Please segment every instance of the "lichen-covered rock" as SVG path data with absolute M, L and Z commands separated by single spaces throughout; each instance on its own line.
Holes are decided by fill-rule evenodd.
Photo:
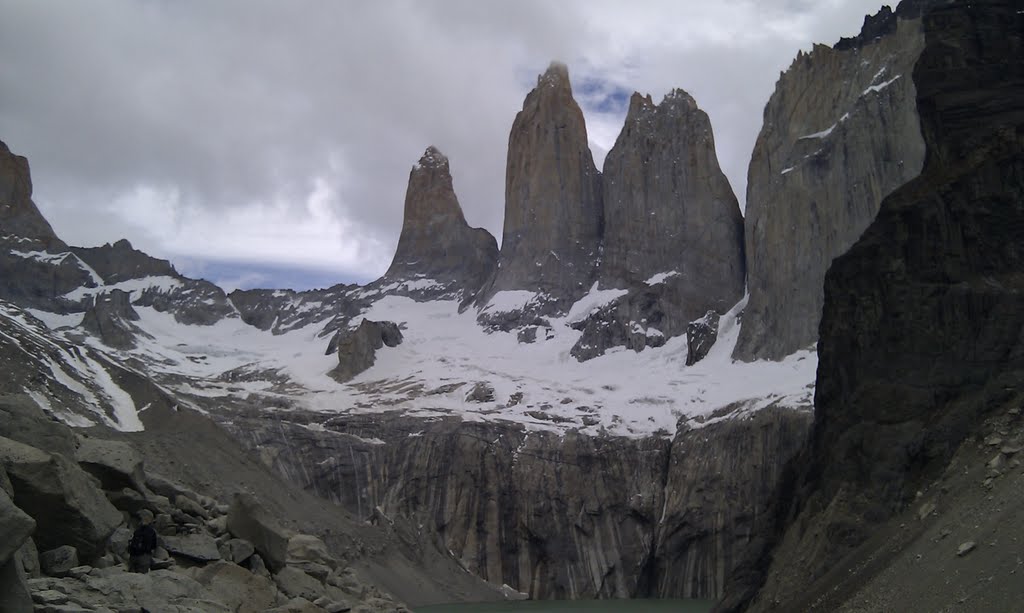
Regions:
M 339 331 L 337 345 L 339 365 L 328 374 L 339 382 L 345 382 L 371 367 L 375 362 L 377 350 L 384 346 L 394 347 L 402 342 L 402 334 L 396 323 L 384 321 L 380 322 L 372 321 L 364 318 L 356 329 Z
M 603 174 L 604 204 L 604 248 L 600 271 L 601 285 L 607 287 L 633 287 L 660 273 L 673 272 L 683 280 L 687 293 L 676 307 L 683 311 L 682 317 L 692 319 L 712 308 L 724 313 L 742 297 L 744 289 L 743 220 L 735 195 L 718 163 L 710 120 L 689 94 L 678 88 L 668 93 L 659 105 L 635 92 L 632 96 L 623 129 L 606 157 Z
M 874 218 L 883 197 L 919 174 L 924 160 L 924 145 L 920 131 L 911 71 L 924 44 L 920 21 L 910 2 L 903 2 L 895 14 L 883 9 L 884 26 L 870 19 L 870 35 L 835 46 L 815 45 L 810 53 L 801 52 L 787 71 L 782 74 L 764 112 L 764 124 L 756 142 L 748 173 L 745 232 L 749 301 L 734 356 L 740 360 L 778 359 L 816 343 L 822 306 L 824 276 L 833 258 L 849 249 Z
M 498 269 L 493 283 L 478 303 L 483 305 L 499 290 L 528 290 L 542 293 L 552 299 L 543 305 L 543 311 L 553 312 L 565 309 L 590 289 L 595 277 L 603 224 L 600 175 L 595 166 L 590 152 L 583 113 L 573 98 L 567 67 L 555 61 L 538 79 L 537 85 L 527 96 L 513 123 L 509 140 L 506 175 L 505 214 Z
M 418 287 L 417 281 L 425 285 L 422 291 L 430 292 L 431 297 L 438 298 L 436 290 L 466 298 L 473 296 L 494 272 L 497 261 L 498 249 L 496 239 L 486 230 L 468 227 L 454 190 L 448 158 L 431 145 L 411 171 L 406 195 L 403 225 L 395 255 L 383 281 L 387 283 L 407 281 L 412 288 Z

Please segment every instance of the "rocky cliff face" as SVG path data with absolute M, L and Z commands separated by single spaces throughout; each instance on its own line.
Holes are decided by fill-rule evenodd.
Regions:
M 288 480 L 347 507 L 361 517 L 409 518 L 472 572 L 495 584 L 505 583 L 535 598 L 652 597 L 715 597 L 751 539 L 750 526 L 762 513 L 784 462 L 803 444 L 810 421 L 810 412 L 768 408 L 749 419 L 741 417 L 691 430 L 686 425 L 675 438 L 633 439 L 524 431 L 521 426 L 405 417 L 397 413 L 368 416 L 351 415 L 328 422 L 325 428 L 307 428 L 297 412 L 288 416 L 293 422 L 261 420 L 242 415 L 232 418 L 228 427 Z
M 808 54 L 801 53 L 777 83 L 776 90 L 765 108 L 763 128 L 756 143 L 749 169 L 745 231 L 749 300 L 734 357 L 744 360 L 778 359 L 815 343 L 818 337 L 824 275 L 833 258 L 849 249 L 874 218 L 883 197 L 920 173 L 924 157 L 911 70 L 924 44 L 917 4 L 904 2 L 894 15 L 886 9 L 878 16 L 865 20 L 865 32 L 855 39 L 847 39 L 834 48 L 818 45 Z
M 32 200 L 32 183 L 27 159 L 12 153 L 4 142 L 0 141 L 0 298 L 15 300 L 28 306 L 52 306 L 55 297 L 78 287 L 95 286 L 97 282 L 86 265 L 67 251 L 67 246 L 55 234 Z
M 674 279 L 684 283 L 691 294 L 680 308 L 692 319 L 712 308 L 724 312 L 742 298 L 744 282 L 743 219 L 731 188 L 718 163 L 710 121 L 690 95 L 676 88 L 656 107 L 649 96 L 632 95 L 623 129 L 606 158 L 603 175 L 605 216 L 604 252 L 600 272 L 602 287 L 628 287 L 645 282 L 658 273 L 675 272 Z
M 850 252 L 836 259 L 826 278 L 816 402 L 816 423 L 809 447 L 799 458 L 789 495 L 778 500 L 777 524 L 785 529 L 755 609 L 807 610 L 812 597 L 830 592 L 824 573 L 865 541 L 876 526 L 906 506 L 941 473 L 960 444 L 981 430 L 986 418 L 998 414 L 1019 415 L 1024 377 L 1024 252 L 1017 248 L 1024 223 L 1024 17 L 1017 2 L 991 1 L 939 5 L 924 15 L 926 44 L 913 73 L 928 159 L 921 176 L 886 197 L 877 218 Z
M 496 292 L 504 290 L 528 290 L 546 295 L 549 299 L 541 310 L 551 312 L 564 310 L 594 283 L 603 226 L 601 180 L 589 149 L 583 113 L 573 98 L 566 65 L 553 62 L 525 99 L 522 111 L 517 114 L 510 133 L 507 163 L 505 218 L 498 268 L 494 281 L 481 300 L 482 305 Z
M 459 292 L 469 298 L 491 277 L 496 266 L 498 252 L 496 240 L 486 230 L 468 227 L 454 190 L 447 157 L 431 145 L 410 173 L 405 203 L 403 226 L 393 261 L 384 277 L 385 281 L 434 281 L 450 291 Z
M 573 325 L 584 332 L 571 354 L 582 361 L 598 356 L 611 347 L 624 346 L 637 351 L 662 345 L 669 338 L 683 334 L 691 321 L 712 311 L 723 315 L 744 296 L 743 220 L 735 197 L 718 164 L 709 118 L 686 92 L 676 89 L 656 107 L 648 96 L 633 95 L 622 132 L 606 158 L 603 180 L 605 215 L 603 255 L 599 271 L 601 287 L 626 288 L 628 293 Z

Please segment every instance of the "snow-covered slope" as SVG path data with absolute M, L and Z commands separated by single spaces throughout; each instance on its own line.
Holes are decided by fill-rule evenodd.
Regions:
M 581 364 L 569 352 L 582 334 L 570 325 L 619 295 L 614 291 L 593 291 L 582 298 L 565 317 L 551 320 L 533 343 L 521 343 L 517 331 L 492 331 L 479 326 L 475 310 L 460 311 L 457 300 L 418 300 L 384 291 L 370 293 L 354 288 L 325 303 L 305 302 L 308 316 L 283 333 L 279 327 L 264 331 L 235 316 L 222 317 L 211 325 L 183 324 L 170 307 L 161 311 L 150 305 L 154 294 L 179 291 L 168 279 L 149 278 L 86 290 L 90 295 L 113 288 L 129 290 L 140 320 L 132 323 L 142 332 L 131 349 L 115 350 L 77 328 L 81 314 L 63 315 L 33 310 L 37 326 L 44 321 L 54 342 L 78 343 L 86 354 L 133 365 L 178 398 L 181 404 L 205 411 L 227 406 L 280 409 L 297 408 L 323 413 L 325 421 L 340 413 L 402 410 L 425 418 L 456 415 L 468 420 L 513 421 L 534 429 L 637 436 L 674 434 L 680 421 L 695 428 L 724 413 L 755 410 L 772 403 L 807 408 L 812 400 L 817 356 L 806 350 L 779 362 L 738 363 L 729 359 L 738 334 L 737 314 L 744 306 L 743 301 L 722 319 L 718 342 L 705 360 L 686 368 L 686 338 L 676 336 L 660 347 L 636 352 L 620 348 Z M 378 350 L 375 365 L 347 383 L 338 383 L 326 374 L 339 363 L 336 355 L 325 355 L 327 328 L 357 327 L 363 318 L 399 323 L 405 340 L 399 346 Z M 111 397 L 108 423 L 123 430 L 142 427 L 129 404 Z M 487 308 L 494 310 L 523 297 L 498 295 Z M 86 416 L 66 417 L 73 424 Z M 3 310 L 0 317 L 20 319 Z

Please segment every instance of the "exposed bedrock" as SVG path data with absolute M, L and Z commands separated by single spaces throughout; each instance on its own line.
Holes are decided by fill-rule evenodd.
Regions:
M 511 127 L 507 159 L 504 226 L 498 266 L 493 282 L 478 302 L 483 304 L 499 290 L 526 290 L 546 295 L 549 299 L 541 310 L 547 312 L 564 311 L 577 299 L 588 291 L 595 278 L 603 227 L 601 177 L 595 166 L 589 148 L 583 112 L 573 98 L 567 67 L 555 61 L 538 79 L 537 86 L 528 94 Z
M 413 281 L 417 279 L 434 280 L 450 292 L 459 292 L 470 298 L 493 274 L 497 263 L 498 251 L 496 239 L 484 229 L 469 227 L 455 193 L 448 158 L 431 145 L 410 172 L 405 202 L 403 225 L 395 255 L 384 278 L 385 282 Z
M 914 70 L 922 130 L 929 153 L 922 175 L 885 199 L 876 219 L 849 253 L 835 260 L 826 278 L 816 393 L 816 422 L 810 444 L 795 464 L 791 488 L 777 500 L 778 539 L 768 577 L 753 607 L 757 610 L 810 610 L 811 598 L 830 592 L 826 572 L 868 539 L 875 527 L 903 509 L 945 469 L 957 447 L 980 431 L 989 416 L 1019 411 L 1024 395 L 1024 252 L 1019 247 L 1024 224 L 1024 19 L 1018 2 L 993 0 L 939 5 L 925 14 L 924 24 L 927 43 Z M 737 597 L 754 587 L 750 580 L 731 589 Z
M 925 159 L 911 71 L 924 43 L 916 3 L 903 2 L 894 14 L 887 9 L 865 21 L 865 35 L 845 40 L 833 48 L 817 44 L 809 54 L 801 52 L 787 71 L 782 73 L 764 112 L 764 122 L 749 165 L 745 229 L 749 300 L 734 357 L 741 360 L 778 359 L 816 343 L 823 299 L 823 279 L 832 259 L 848 250 L 876 215 L 880 202 L 888 193 L 918 175 Z
M 387 321 L 372 321 L 364 318 L 357 328 L 340 330 L 329 344 L 338 354 L 339 364 L 327 374 L 339 382 L 347 382 L 373 365 L 376 359 L 376 351 L 384 346 L 396 347 L 404 340 L 397 324 Z
M 676 88 L 655 106 L 650 98 L 633 93 L 623 128 L 605 161 L 603 176 L 605 216 L 604 252 L 599 273 L 602 287 L 630 287 L 644 283 L 658 273 L 674 272 L 688 289 L 681 306 L 690 320 L 713 308 L 725 312 L 742 297 L 744 287 L 743 220 L 736 197 L 718 163 L 710 120 L 690 95 Z
M 509 585 L 536 598 L 642 597 L 718 597 L 735 561 L 752 540 L 751 524 L 762 513 L 783 464 L 803 444 L 810 421 L 810 412 L 770 407 L 749 417 L 727 419 L 702 428 L 682 431 L 674 438 L 632 439 L 525 431 L 517 424 L 462 422 L 456 419 L 419 419 L 393 413 L 333 418 L 320 429 L 293 422 L 238 418 L 226 425 L 286 478 L 363 516 L 407 517 L 435 536 L 439 547 L 455 556 L 468 570 L 494 583 Z
M 87 331 L 95 335 L 105 344 L 111 347 L 121 349 L 128 349 L 135 346 L 135 334 L 139 333 L 139 329 L 130 322 L 139 321 L 139 316 L 130 303 L 130 294 L 121 290 L 114 289 L 109 292 L 96 295 L 91 306 L 87 309 L 80 326 Z

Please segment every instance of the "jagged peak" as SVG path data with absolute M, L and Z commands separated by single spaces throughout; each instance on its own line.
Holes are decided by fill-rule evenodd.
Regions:
M 680 88 L 675 88 L 666 94 L 658 108 L 677 109 L 681 109 L 689 111 L 697 110 L 698 106 L 694 98 L 687 92 Z
M 447 171 L 449 167 L 449 160 L 441 151 L 431 144 L 426 149 L 423 155 L 414 167 L 414 171 L 425 168 L 428 169 L 442 169 Z
M 632 118 L 649 109 L 655 108 L 650 94 L 644 95 L 634 91 L 631 96 L 627 113 L 627 118 Z
M 557 60 L 553 60 L 547 69 L 543 74 L 538 76 L 537 87 L 546 86 L 552 88 L 560 88 L 571 89 L 568 68 L 566 64 Z

